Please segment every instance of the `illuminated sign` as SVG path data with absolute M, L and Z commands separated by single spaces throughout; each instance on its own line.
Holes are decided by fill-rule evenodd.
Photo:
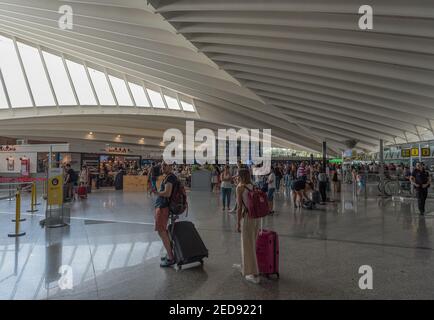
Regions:
M 409 158 L 411 155 L 411 150 L 409 149 L 402 149 L 401 152 L 401 156 L 404 158 Z
M 117 147 L 109 147 L 104 150 L 109 153 L 120 154 L 126 154 L 131 153 L 131 150 L 127 148 Z
M 412 148 L 411 151 L 411 156 L 414 157 L 418 157 L 419 155 L 419 148 Z
M 430 149 L 431 148 L 421 148 L 421 155 L 424 157 L 429 157 L 431 152 Z
M 0 152 L 11 152 L 16 151 L 16 147 L 14 146 L 0 146 Z

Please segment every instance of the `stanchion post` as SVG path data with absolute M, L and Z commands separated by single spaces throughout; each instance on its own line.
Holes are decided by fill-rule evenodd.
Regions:
M 15 233 L 12 233 L 8 234 L 8 237 L 20 237 L 25 235 L 27 233 L 23 232 L 20 232 L 20 222 L 25 220 L 26 219 L 21 219 L 21 194 L 19 190 L 18 190 L 16 194 L 16 209 L 15 226 Z
M 36 190 L 35 183 L 32 183 L 31 192 L 31 206 L 29 210 L 26 211 L 32 213 L 39 211 L 35 207 L 35 202 L 36 196 L 35 198 L 36 192 Z
M 39 205 L 42 203 L 38 203 L 37 200 L 37 190 L 36 181 L 33 183 L 34 187 L 34 203 L 35 205 Z
M 43 198 L 46 199 L 47 199 L 47 193 L 48 185 L 47 187 L 48 181 L 43 181 L 42 186 L 43 184 Z
M 12 201 L 13 199 L 12 192 L 12 188 L 10 182 L 8 187 L 9 191 L 9 199 L 7 200 Z

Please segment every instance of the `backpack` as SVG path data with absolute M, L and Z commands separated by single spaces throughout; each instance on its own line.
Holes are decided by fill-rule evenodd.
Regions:
M 70 173 L 69 171 L 70 178 L 70 182 L 74 183 L 78 181 L 78 175 L 75 171 L 71 169 Z
M 169 210 L 170 214 L 175 215 L 180 215 L 184 213 L 188 208 L 187 198 L 185 189 L 183 185 L 179 180 L 180 179 L 176 178 L 176 182 L 174 183 L 171 195 L 168 202 L 169 206 Z M 164 184 L 167 180 L 167 176 L 164 182 Z M 188 211 L 187 214 L 185 215 L 188 215 Z
M 255 219 L 264 217 L 268 215 L 270 211 L 269 209 L 268 202 L 267 194 L 255 186 L 252 190 L 244 186 L 248 191 L 249 206 L 248 207 L 243 203 L 248 212 L 248 217 Z

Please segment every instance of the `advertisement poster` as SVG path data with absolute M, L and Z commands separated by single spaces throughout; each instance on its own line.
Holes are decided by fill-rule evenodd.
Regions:
M 63 203 L 63 174 L 61 169 L 59 170 L 52 169 L 49 176 L 48 183 L 48 195 L 47 204 L 50 205 L 56 205 L 61 206 Z
M 24 157 L 20 159 L 21 161 L 21 175 L 27 177 L 31 176 L 30 175 L 30 159 Z
M 15 169 L 15 159 L 12 157 L 10 157 L 6 159 L 7 161 L 7 170 L 10 171 L 14 171 Z

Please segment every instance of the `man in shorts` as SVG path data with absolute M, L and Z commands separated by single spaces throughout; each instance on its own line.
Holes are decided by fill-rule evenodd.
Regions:
M 157 197 L 155 205 L 155 231 L 157 231 L 160 237 L 167 252 L 167 256 L 163 257 L 160 266 L 163 267 L 169 267 L 175 264 L 175 259 L 173 253 L 170 239 L 168 230 L 169 212 L 169 202 L 172 192 L 174 186 L 177 180 L 176 176 L 173 174 L 171 166 L 164 162 L 163 162 L 161 166 L 162 173 L 165 175 L 165 178 L 160 185 L 160 189 L 157 193 Z

